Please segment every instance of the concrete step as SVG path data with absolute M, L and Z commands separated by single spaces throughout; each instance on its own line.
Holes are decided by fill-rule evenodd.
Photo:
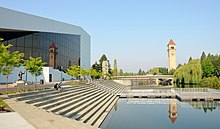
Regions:
M 55 97 L 51 99 L 46 101 L 42 101 L 36 104 L 33 104 L 38 107 L 50 104 L 56 103 L 63 100 L 70 98 L 74 98 L 72 97 L 76 98 L 86 94 L 87 93 L 91 93 L 97 90 L 98 89 L 91 88 L 93 89 L 89 89 L 82 91 L 71 92 L 70 94 L 65 95 L 57 97 Z
M 91 125 L 96 127 L 99 128 L 99 127 L 102 123 L 104 119 L 105 119 L 112 109 L 117 102 L 119 98 L 120 97 L 116 97 L 113 101 L 107 108 L 107 109 L 102 112 L 101 115 L 100 115 L 95 119 Z
M 49 108 L 51 109 L 47 109 L 47 110 L 55 113 L 58 114 L 59 111 L 64 111 L 71 107 L 75 107 L 73 106 L 78 105 L 82 103 L 82 104 L 87 102 L 91 100 L 92 98 L 93 100 L 95 96 L 96 97 L 104 91 L 98 91 L 98 93 L 95 92 L 91 94 L 88 94 L 83 97 L 78 98 L 74 100 L 72 100 L 66 103 L 61 104 L 55 107 Z
M 83 109 L 84 106 L 86 105 L 86 106 L 92 103 L 94 103 L 94 99 L 96 102 L 97 100 L 96 101 L 94 97 L 93 99 L 88 101 L 84 101 L 79 103 L 74 104 L 68 107 L 66 107 L 63 109 L 56 112 L 54 113 L 57 114 L 62 115 L 63 116 L 68 113 L 76 109 L 76 108 L 79 109 Z M 99 99 L 104 96 L 102 94 L 106 94 L 105 92 L 101 92 L 103 93 L 98 96 L 98 100 Z
M 69 112 L 62 113 L 63 116 L 70 118 L 72 118 L 81 114 L 80 113 L 82 114 L 83 111 L 83 113 L 86 112 L 91 109 L 94 105 L 98 104 L 110 95 L 107 93 L 105 93 L 96 98 L 92 100 L 87 103 L 85 103 L 80 106 L 78 106 L 74 107 L 74 109 L 67 111 Z
M 90 115 L 94 113 L 102 104 L 103 106 L 103 102 L 104 103 L 110 99 L 113 95 L 112 94 L 108 94 L 107 96 L 94 103 L 87 107 L 83 110 L 81 112 L 77 112 L 78 116 L 79 115 L 76 119 L 76 120 L 81 121 L 82 121 L 88 118 L 89 116 L 90 118 Z
M 45 92 L 52 91 L 52 89 L 47 89 L 45 90 L 35 91 L 23 93 L 18 94 L 8 95 L 10 98 L 15 98 L 19 97 L 26 96 L 33 94 L 40 93 L 41 91 L 41 93 Z
M 101 92 L 97 89 L 92 89 L 92 90 L 85 92 L 81 94 L 76 95 L 66 98 L 56 101 L 52 101 L 48 104 L 43 105 L 39 108 L 42 108 L 46 110 L 51 108 L 54 107 L 58 106 L 65 103 L 69 102 L 73 100 L 80 99 L 82 97 L 86 96 L 88 94 L 96 92 Z
M 38 92 L 40 93 L 37 92 L 34 94 L 23 96 L 22 96 L 18 98 L 16 99 L 20 101 L 29 100 L 35 98 L 35 99 L 43 96 L 46 96 L 56 94 L 61 92 L 57 90 L 50 90 L 46 92 Z M 68 92 L 70 90 L 82 88 L 83 87 L 87 87 L 85 86 L 80 87 L 76 86 L 78 87 L 71 87 L 65 88 L 64 87 L 63 92 Z
M 65 92 L 61 91 L 59 93 L 51 95 L 41 97 L 41 98 L 34 99 L 26 101 L 25 100 L 26 103 L 31 104 L 44 101 L 55 98 L 60 96 L 67 95 L 72 92 L 82 93 L 83 92 L 89 89 L 90 89 L 90 87 L 86 88 L 88 87 L 85 87 L 81 89 L 75 89 L 77 90 L 73 89 L 75 90 L 70 90 Z
M 107 100 L 103 102 L 98 106 L 94 108 L 91 112 L 87 114 L 83 117 L 80 119 L 82 119 L 84 123 L 86 123 L 90 125 L 92 125 L 92 123 L 96 121 L 96 120 L 107 108 L 112 102 L 115 98 L 116 97 L 112 95 L 112 96 L 107 99 Z
M 55 95 L 54 96 L 50 96 L 42 98 L 36 99 L 38 100 L 33 100 L 31 104 L 34 104 L 36 106 L 41 106 L 49 103 L 54 102 L 70 97 L 81 94 L 83 93 L 92 90 L 89 88 L 90 89 L 85 88 L 83 89 L 82 89 L 78 91 L 79 90 L 75 91 L 69 91 L 68 93 Z

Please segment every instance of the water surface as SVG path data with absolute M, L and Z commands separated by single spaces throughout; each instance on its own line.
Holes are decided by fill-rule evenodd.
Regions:
M 179 102 L 178 100 L 164 99 L 137 99 L 131 98 L 133 99 L 120 99 L 111 111 L 101 126 L 102 129 L 215 129 L 220 128 L 220 102 L 193 102 L 189 103 L 183 102 Z

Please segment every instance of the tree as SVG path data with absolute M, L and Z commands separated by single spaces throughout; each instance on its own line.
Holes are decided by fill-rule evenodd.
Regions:
M 175 71 L 175 69 L 171 69 L 168 73 L 168 75 L 174 75 Z
M 92 79 L 97 78 L 99 75 L 97 71 L 95 69 L 91 68 L 89 69 L 89 73 Z
M 159 69 L 159 73 L 163 75 L 167 75 L 168 73 L 168 69 L 164 67 L 160 67 Z
M 189 83 L 199 83 L 201 81 L 202 75 L 202 67 L 201 69 L 200 59 L 195 59 L 191 61 L 187 64 L 182 66 L 177 69 L 176 70 L 174 74 L 174 78 L 176 81 L 179 80 L 184 80 L 184 82 Z
M 122 69 L 120 69 L 119 74 L 119 76 L 123 76 L 124 74 Z
M 201 62 L 206 59 L 206 55 L 204 51 L 203 50 L 200 60 Z
M 89 71 L 81 67 L 80 68 L 80 76 L 82 76 L 85 80 L 85 76 L 89 73 Z
M 160 74 L 159 69 L 160 68 L 153 68 L 149 70 L 148 73 L 148 74 L 159 75 Z
M 205 77 L 212 77 L 214 74 L 214 69 L 215 71 L 214 66 L 208 57 L 207 59 L 203 60 L 201 64 L 203 73 L 202 75 L 203 79 Z
M 182 65 L 183 64 L 178 64 L 177 68 L 181 67 Z
M 97 72 L 102 70 L 102 67 L 100 65 L 100 63 L 99 65 L 96 61 L 95 64 L 92 65 L 92 68 L 96 70 Z
M 103 61 L 108 61 L 108 60 L 105 54 L 103 54 L 100 59 L 99 62 L 99 63 L 102 68 L 102 65 Z
M 214 75 L 218 77 L 220 76 L 220 55 L 210 55 L 208 59 L 210 59 L 210 60 L 212 63 L 215 69 L 214 71 Z
M 118 60 L 114 59 L 114 65 L 113 72 L 113 76 L 117 76 L 118 74 L 117 61 Z
M 23 53 L 20 53 L 17 51 L 11 53 L 11 52 L 7 50 L 13 45 L 10 44 L 6 46 L 2 43 L 0 46 L 0 73 L 3 73 L 1 74 L 6 75 L 6 93 L 8 90 L 8 78 L 10 73 L 12 72 L 14 67 L 19 67 L 21 64 L 21 60 L 24 55 Z
M 142 75 L 142 70 L 140 69 L 139 68 L 138 75 Z
M 188 61 L 188 64 L 191 60 L 192 62 L 192 57 L 190 57 Z
M 78 66 L 74 64 L 75 65 L 73 65 L 66 69 L 66 73 L 69 75 L 73 76 L 77 79 L 80 75 L 80 66 Z
M 32 74 L 35 78 L 35 83 L 37 82 L 37 78 L 40 74 L 41 75 L 43 68 L 43 67 L 46 63 L 47 62 L 43 62 L 41 58 L 42 57 L 37 57 L 35 58 L 31 57 L 30 56 L 28 60 L 25 60 L 24 65 L 26 70 L 31 73 L 31 76 Z M 36 83 L 35 85 L 35 90 L 36 88 Z

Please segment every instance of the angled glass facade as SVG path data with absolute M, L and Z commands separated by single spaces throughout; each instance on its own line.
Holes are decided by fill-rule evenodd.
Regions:
M 0 31 L 0 37 L 5 39 L 4 40 L 3 42 L 6 46 L 7 44 L 11 44 L 14 46 L 10 48 L 10 51 L 16 51 L 16 50 L 22 53 L 24 53 L 24 59 L 28 59 L 30 56 L 35 57 L 41 57 L 45 63 L 46 61 L 47 63 L 47 67 L 49 64 L 49 48 L 52 43 L 54 43 L 58 49 L 57 50 L 56 61 L 56 65 L 57 67 L 62 66 L 65 68 L 74 64 L 80 65 L 80 35 L 67 34 L 55 33 L 46 32 L 42 32 L 24 31 L 25 32 L 19 31 Z

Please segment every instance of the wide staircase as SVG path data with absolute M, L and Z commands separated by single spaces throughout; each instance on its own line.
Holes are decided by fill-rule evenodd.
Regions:
M 11 98 L 14 98 L 18 100 L 45 110 L 65 117 L 77 120 L 92 126 L 99 127 L 114 105 L 119 98 L 117 95 L 126 87 L 113 81 L 93 81 L 89 85 L 71 86 L 64 86 L 63 90 L 59 91 L 52 89 L 48 89 L 44 90 L 25 93 L 13 95 L 8 96 Z

